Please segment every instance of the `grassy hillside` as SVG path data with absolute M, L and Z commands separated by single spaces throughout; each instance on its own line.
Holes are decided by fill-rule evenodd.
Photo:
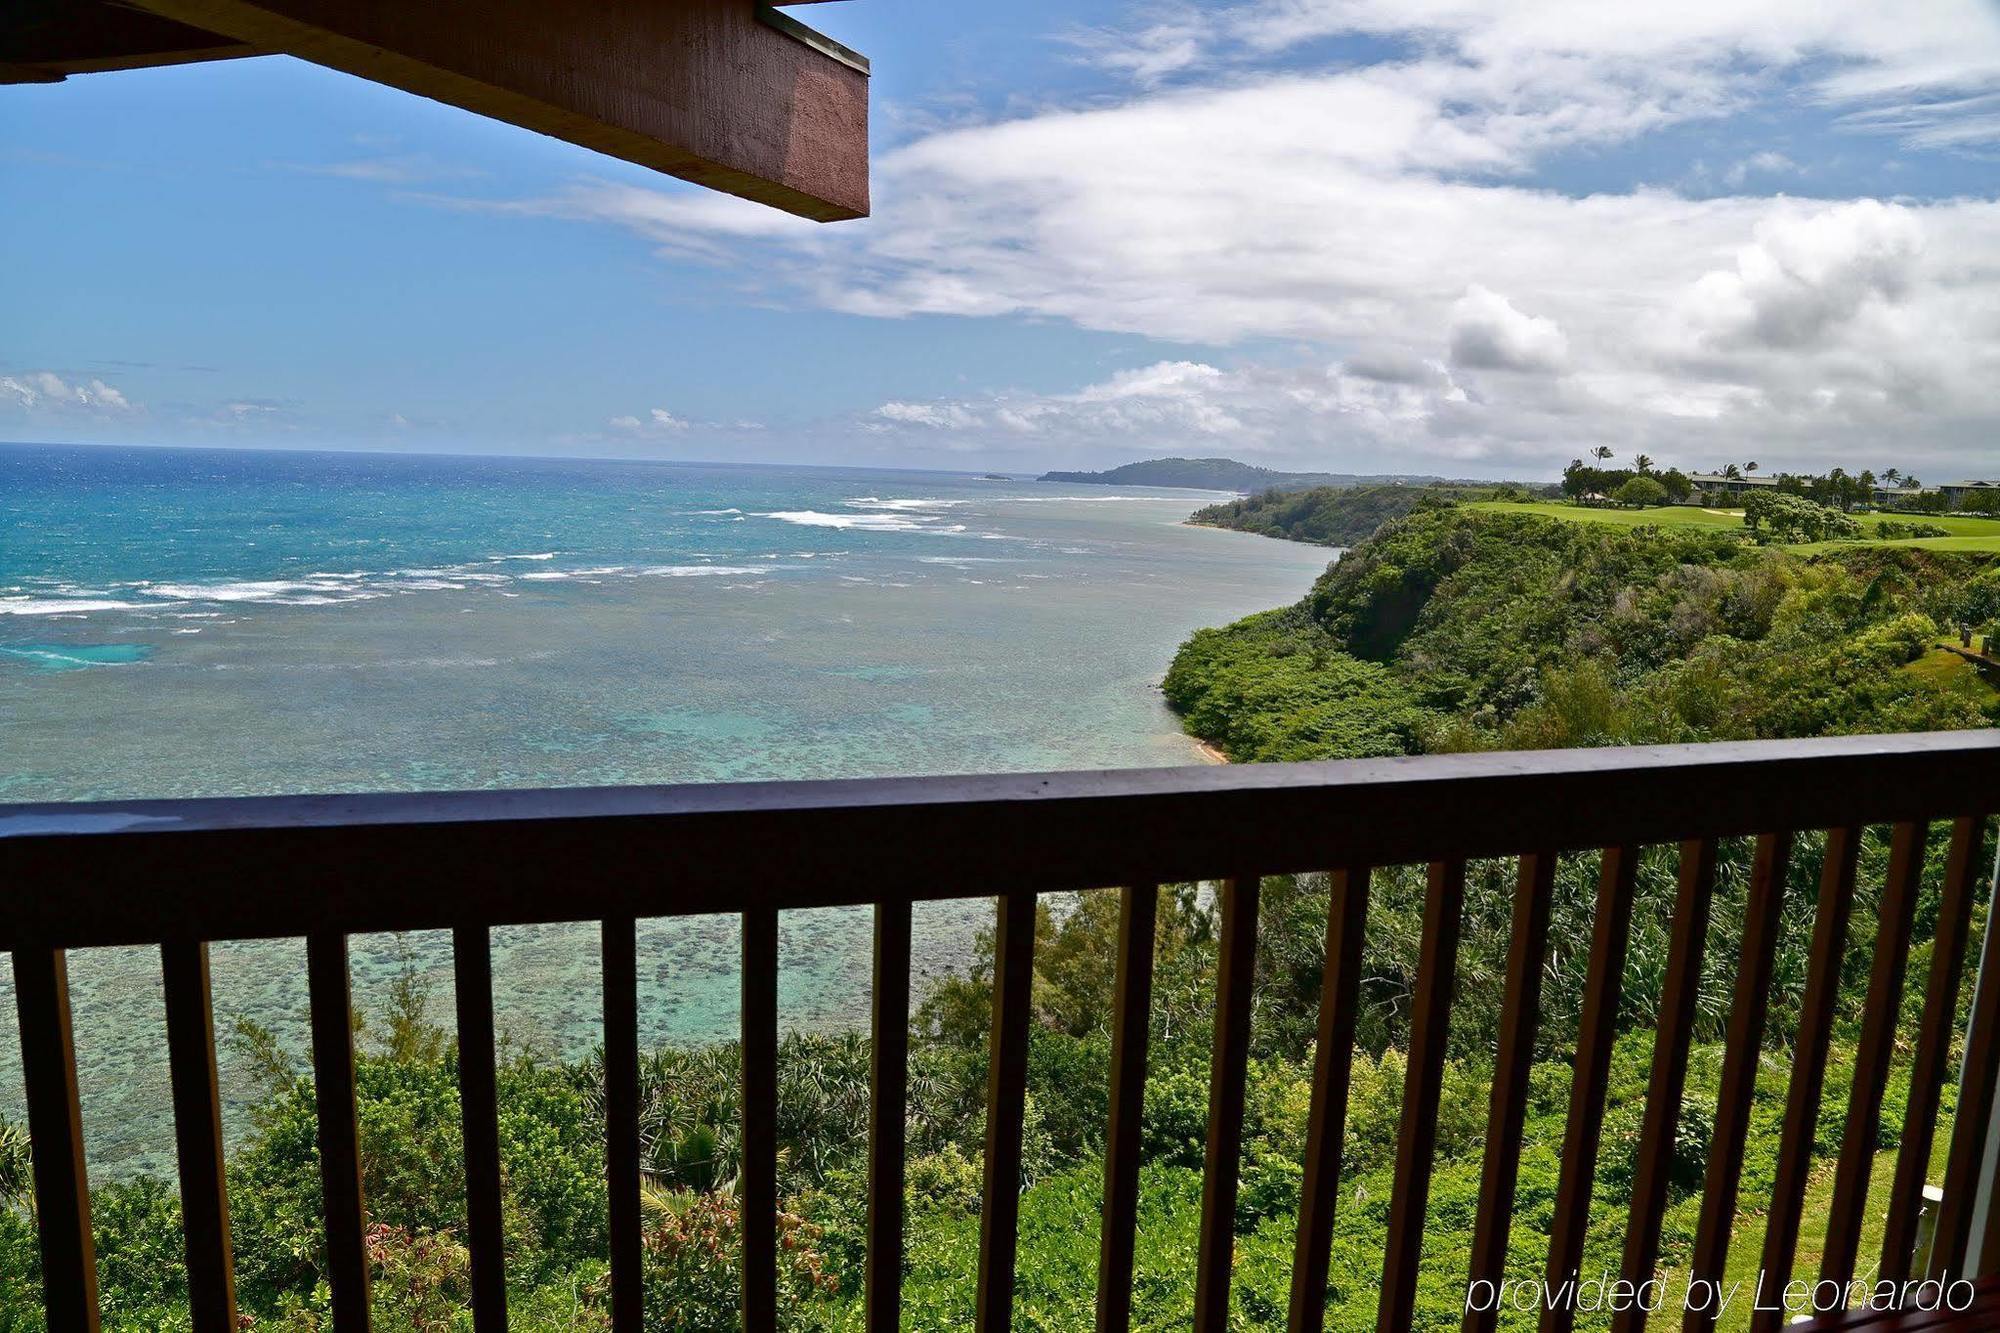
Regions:
M 1536 513 L 1542 506 L 1478 505 L 1416 513 L 1390 523 L 1334 564 L 1300 604 L 1192 636 L 1164 680 L 1166 696 L 1190 730 L 1237 760 L 1351 757 L 1385 753 L 1690 741 L 1982 726 L 1996 720 L 1991 688 L 1975 672 L 1929 662 L 1941 635 L 2000 619 L 2000 563 L 1986 556 L 1891 543 L 1852 542 L 1815 555 L 1751 546 L 1733 529 L 1700 520 L 1700 510 L 1648 511 L 1692 516 L 1669 526 L 1561 520 Z
M 1631 528 L 1648 526 L 1743 532 L 1742 511 L 1679 506 L 1644 509 L 1587 508 L 1560 502 L 1478 501 L 1466 507 L 1482 512 L 1529 514 L 1566 521 Z M 1945 537 L 1897 539 L 1890 543 L 1947 552 L 2000 554 L 2000 520 L 1962 515 L 1917 516 L 1868 514 L 1855 516 L 1862 528 L 1863 541 L 1881 541 L 1874 533 L 1882 523 L 1920 523 L 1947 529 L 1952 535 Z M 1819 543 L 1794 549 L 1817 551 L 1851 543 Z

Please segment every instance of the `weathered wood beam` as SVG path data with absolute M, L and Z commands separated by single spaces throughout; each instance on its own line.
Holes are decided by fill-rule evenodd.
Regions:
M 596 0 L 588 5 L 526 0 L 137 0 L 147 14 L 92 0 L 26 0 L 39 25 L 0 19 L 0 80 L 54 80 L 67 73 L 263 52 L 287 54 L 524 127 L 706 186 L 821 221 L 852 219 L 869 212 L 867 61 L 756 0 Z
M 11 0 L 0 12 L 0 83 L 54 83 L 70 75 L 259 55 L 258 49 L 237 40 L 108 0 Z

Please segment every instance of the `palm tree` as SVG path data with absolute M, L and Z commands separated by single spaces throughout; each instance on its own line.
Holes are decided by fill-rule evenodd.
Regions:
M 1608 461 L 1613 455 L 1613 450 L 1607 446 L 1600 445 L 1591 451 L 1592 455 L 1601 462 Z
M 1721 473 L 1725 477 L 1731 479 L 1741 479 L 1743 475 L 1741 467 L 1737 464 L 1732 462 L 1724 466 Z
M 1654 460 L 1648 454 L 1640 453 L 1635 456 L 1636 470 L 1642 475 L 1648 473 L 1653 465 Z
M 1744 466 L 1745 473 L 1755 473 L 1759 468 L 1760 464 L 1755 461 L 1749 461 Z
M 1895 467 L 1891 467 L 1884 470 L 1881 475 L 1885 484 L 1892 486 L 1897 484 L 1902 475 L 1899 469 Z

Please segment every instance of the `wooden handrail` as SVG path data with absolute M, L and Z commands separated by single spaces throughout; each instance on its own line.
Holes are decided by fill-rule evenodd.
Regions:
M 1128 1327 L 1158 884 L 1225 880 L 1194 1325 L 1227 1327 L 1262 877 L 1334 869 L 1289 1327 L 1318 1333 L 1324 1309 L 1372 865 L 1430 865 L 1377 1325 L 1409 1328 L 1417 1290 L 1469 857 L 1520 857 L 1480 1208 L 1466 1275 L 1490 1283 L 1503 1274 L 1558 854 L 1603 850 L 1548 1274 L 1560 1284 L 1582 1258 L 1641 850 L 1681 843 L 1680 883 L 1622 1271 L 1640 1280 L 1656 1265 L 1669 1152 L 1682 1098 L 1721 838 L 1757 836 L 1693 1276 L 1719 1275 L 1726 1260 L 1790 856 L 1798 833 L 1829 829 L 1798 1053 L 1770 1216 L 1786 1261 L 1797 1232 L 1862 826 L 1895 825 L 1822 1274 L 1843 1282 L 1853 1273 L 1930 829 L 1952 820 L 1953 836 L 1898 1175 L 1919 1183 L 1935 1132 L 1989 816 L 2000 809 L 2000 734 L 1966 733 L 1202 769 L 728 786 L 0 806 L 0 945 L 14 956 L 51 1330 L 96 1329 L 95 1272 L 63 957 L 69 947 L 147 943 L 163 948 L 194 1327 L 220 1333 L 234 1321 L 205 948 L 210 940 L 300 935 L 307 939 L 328 1272 L 337 1327 L 366 1329 L 370 1304 L 346 947 L 352 933 L 448 926 L 454 933 L 475 1324 L 484 1333 L 505 1328 L 489 930 L 540 920 L 602 922 L 611 1327 L 642 1327 L 637 919 L 731 911 L 743 920 L 743 1313 L 746 1330 L 775 1328 L 777 928 L 781 910 L 871 902 L 876 926 L 865 1326 L 899 1325 L 912 903 L 971 895 L 998 897 L 976 1321 L 983 1333 L 1012 1327 L 1038 893 L 1122 885 L 1102 1246 L 1098 1333 Z M 1967 1066 L 1988 1083 L 2000 1065 L 2000 1002 L 1974 1014 Z M 1965 1249 L 1973 1225 L 1962 1181 L 1940 1235 L 1950 1256 Z M 1913 1195 L 1886 1201 L 1896 1269 L 1914 1226 Z M 1954 1128 L 1952 1162 L 1984 1160 L 1984 1119 Z M 285 893 L 216 893 L 215 885 L 286 884 Z M 1544 1329 L 1569 1328 L 1566 1312 L 1548 1310 Z
M 1147 881 L 1160 883 L 1496 856 L 1982 814 L 2000 786 L 2000 730 L 1903 735 L 1128 771 L 556 790 L 0 805 L 0 884 L 62 883 L 62 893 L 0 893 L 0 948 L 153 944 L 176 933 L 211 939 L 293 937 L 332 927 L 352 933 L 654 916 L 734 914 L 763 903 L 796 908 L 1057 891 Z M 217 894 L 217 882 L 286 884 L 284 894 Z

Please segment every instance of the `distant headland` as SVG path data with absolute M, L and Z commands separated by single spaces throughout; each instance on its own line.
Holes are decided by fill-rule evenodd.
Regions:
M 1172 457 L 1135 462 L 1101 472 L 1075 471 L 1050 471 L 1039 480 L 1075 484 L 1134 485 L 1228 491 L 1250 493 L 1273 489 L 1290 490 L 1324 486 L 1349 486 L 1371 484 L 1434 484 L 1446 480 L 1435 476 L 1412 474 L 1350 474 L 1282 472 L 1227 458 L 1186 458 Z

